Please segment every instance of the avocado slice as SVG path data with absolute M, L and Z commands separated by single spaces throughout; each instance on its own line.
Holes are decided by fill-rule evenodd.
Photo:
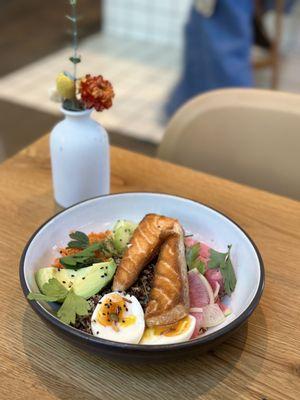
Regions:
M 35 275 L 36 282 L 41 292 L 43 293 L 43 285 L 48 282 L 51 278 L 56 278 L 66 289 L 70 290 L 73 284 L 76 275 L 76 271 L 71 269 L 64 269 L 66 268 L 59 269 L 55 267 L 46 267 L 38 270 Z
M 83 297 L 87 299 L 98 293 L 101 290 L 110 282 L 114 275 L 116 270 L 116 265 L 112 258 L 109 262 L 97 263 L 89 267 L 82 268 L 76 271 L 77 272 L 76 277 L 73 283 L 73 290 L 76 295 Z
M 114 238 L 113 236 L 113 244 L 115 248 L 118 252 L 122 254 L 130 240 L 133 234 L 133 233 L 137 227 L 137 224 L 127 220 L 121 220 L 117 222 L 113 229 Z
M 64 269 L 66 268 L 59 269 L 55 267 L 47 267 L 39 269 L 35 275 L 36 282 L 42 294 L 43 292 L 43 285 L 48 282 L 52 278 L 56 278 L 68 291 L 73 287 L 74 293 L 87 299 L 98 293 L 102 289 L 110 282 L 114 275 L 116 270 L 116 264 L 112 258 L 110 261 L 106 262 L 93 264 L 92 266 L 82 268 L 76 271 L 71 269 Z

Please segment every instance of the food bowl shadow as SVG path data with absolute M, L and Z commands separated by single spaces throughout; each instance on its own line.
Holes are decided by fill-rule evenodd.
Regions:
M 46 324 L 40 324 L 37 317 L 28 306 L 23 317 L 23 342 L 24 350 L 33 372 L 47 391 L 54 393 L 56 397 L 62 400 L 73 399 L 77 400 L 84 398 L 85 400 L 110 398 L 110 400 L 122 398 L 122 391 L 126 400 L 141 398 L 146 399 L 153 399 L 154 394 L 164 399 L 193 400 L 208 392 L 213 393 L 226 379 L 226 387 L 233 385 L 235 398 L 238 398 L 238 386 L 244 387 L 251 383 L 260 370 L 264 357 L 254 357 L 246 350 L 253 345 L 254 335 L 254 327 L 249 331 L 249 326 L 247 322 L 222 344 L 205 354 L 175 359 L 171 361 L 152 361 L 141 364 L 123 361 L 110 360 L 74 347 L 71 343 L 61 339 L 51 332 Z M 255 312 L 255 318 L 259 320 L 261 327 L 266 324 L 262 310 L 259 306 Z M 260 335 L 258 344 L 260 351 L 264 353 L 267 346 L 267 337 Z M 242 364 L 247 373 L 240 370 Z M 240 368 L 235 368 L 238 363 Z

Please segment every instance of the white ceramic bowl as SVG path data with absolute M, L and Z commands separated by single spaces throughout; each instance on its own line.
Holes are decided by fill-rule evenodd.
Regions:
M 180 221 L 186 232 L 196 234 L 199 239 L 218 250 L 226 251 L 228 244 L 232 244 L 231 255 L 237 278 L 237 282 L 235 290 L 231 297 L 226 300 L 232 309 L 232 315 L 226 318 L 224 323 L 214 328 L 209 329 L 202 337 L 188 342 L 171 345 L 153 346 L 133 345 L 113 342 L 97 338 L 79 331 L 62 323 L 54 316 L 50 305 L 42 302 L 29 302 L 34 310 L 58 333 L 80 346 L 112 356 L 139 358 L 165 358 L 166 353 L 186 352 L 195 350 L 204 351 L 223 340 L 238 327 L 246 321 L 257 305 L 262 294 L 264 283 L 264 271 L 262 259 L 254 243 L 249 237 L 237 224 L 217 211 L 197 202 L 176 196 L 154 193 L 124 193 L 100 197 L 85 201 L 69 208 L 58 214 L 45 223 L 32 237 L 24 250 L 20 264 L 20 279 L 25 296 L 30 291 L 37 292 L 38 290 L 33 274 L 42 266 L 50 265 L 53 259 L 57 257 L 57 248 L 67 245 L 69 232 L 73 230 L 80 230 L 86 232 L 111 229 L 117 219 L 127 219 L 139 222 L 146 213 L 156 213 L 176 218 Z

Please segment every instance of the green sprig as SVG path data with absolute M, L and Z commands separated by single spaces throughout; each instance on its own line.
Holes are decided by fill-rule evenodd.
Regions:
M 224 286 L 226 294 L 229 295 L 234 291 L 236 284 L 236 277 L 232 263 L 230 257 L 231 245 L 229 245 L 227 253 L 222 253 L 212 249 L 210 249 L 210 259 L 208 263 L 208 268 L 212 269 L 219 268 L 221 272 L 224 282 Z
M 200 243 L 197 243 L 190 247 L 187 247 L 186 252 L 186 260 L 189 271 L 195 268 L 202 274 L 204 274 L 205 270 L 205 266 L 204 262 L 199 259 L 200 251 Z

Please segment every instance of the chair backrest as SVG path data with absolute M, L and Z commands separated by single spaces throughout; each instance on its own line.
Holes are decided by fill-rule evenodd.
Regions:
M 184 105 L 174 116 L 167 127 L 165 135 L 158 151 L 158 156 L 163 159 L 270 191 L 295 198 L 300 199 L 300 95 L 272 91 L 253 89 L 225 89 L 210 92 L 196 97 Z

